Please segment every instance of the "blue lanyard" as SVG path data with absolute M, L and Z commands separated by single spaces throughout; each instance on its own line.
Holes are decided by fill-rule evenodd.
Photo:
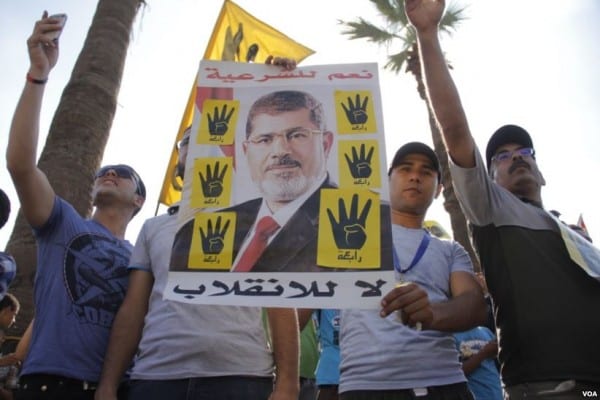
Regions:
M 393 247 L 393 256 L 394 266 L 395 270 L 402 274 L 406 273 L 412 269 L 420 260 L 424 254 L 430 242 L 430 237 L 429 232 L 425 231 L 425 233 L 415 254 L 413 259 L 410 264 L 406 269 L 402 270 L 400 265 L 400 261 L 395 247 Z

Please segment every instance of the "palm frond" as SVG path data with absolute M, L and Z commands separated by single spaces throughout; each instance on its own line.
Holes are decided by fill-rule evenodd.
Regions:
M 384 18 L 391 24 L 395 24 L 399 26 L 404 26 L 408 24 L 408 22 L 405 11 L 404 2 L 403 0 L 370 0 L 374 5 L 378 11 L 380 15 Z
M 384 66 L 384 68 L 390 70 L 391 72 L 398 73 L 401 71 L 403 66 L 407 61 L 410 55 L 410 53 L 407 49 L 398 53 L 392 55 L 388 55 L 388 60 Z
M 342 34 L 347 35 L 352 39 L 364 39 L 379 44 L 385 44 L 390 42 L 395 39 L 404 39 L 397 36 L 395 33 L 379 27 L 359 17 L 358 21 L 346 21 L 338 20 L 338 23 L 346 27 L 347 29 L 342 31 Z
M 467 6 L 461 7 L 455 4 L 450 4 L 447 8 L 440 22 L 439 27 L 440 31 L 449 35 L 451 35 L 457 29 L 461 22 L 467 19 L 465 12 Z
M 365 39 L 371 42 L 391 47 L 394 42 L 399 40 L 402 44 L 401 49 L 397 54 L 388 55 L 387 61 L 384 68 L 396 73 L 400 72 L 409 59 L 409 51 L 417 41 L 416 31 L 409 22 L 405 12 L 405 5 L 404 0 L 369 0 L 376 7 L 386 26 L 381 28 L 361 17 L 354 21 L 349 21 L 338 20 L 338 23 L 346 27 L 342 34 L 347 35 L 352 39 Z M 449 4 L 440 22 L 439 28 L 442 33 L 450 35 L 455 31 L 462 21 L 466 20 L 465 11 L 467 6 L 459 6 L 454 3 Z

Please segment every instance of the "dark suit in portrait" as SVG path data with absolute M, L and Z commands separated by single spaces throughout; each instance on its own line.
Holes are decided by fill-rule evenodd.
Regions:
M 276 235 L 255 264 L 251 271 L 262 272 L 324 272 L 347 271 L 349 269 L 342 269 L 317 266 L 318 228 L 320 197 L 320 189 L 338 188 L 326 180 L 298 209 Z M 254 223 L 261 206 L 262 197 L 244 202 L 222 211 L 235 211 L 237 215 L 236 229 L 234 238 L 233 259 L 235 259 Z M 171 271 L 188 271 L 187 266 L 194 222 L 192 219 L 177 232 L 173 246 L 171 258 Z M 382 270 L 393 270 L 390 210 L 388 204 L 381 204 L 380 209 L 380 219 L 381 223 L 380 236 L 380 256 Z

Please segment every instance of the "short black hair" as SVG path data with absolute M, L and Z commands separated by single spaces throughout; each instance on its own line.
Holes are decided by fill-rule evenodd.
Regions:
M 15 296 L 10 293 L 6 293 L 0 302 L 0 311 L 5 310 L 3 309 L 10 307 L 14 312 L 18 313 L 20 309 L 20 303 Z
M 8 219 L 10 214 L 11 208 L 10 200 L 3 190 L 0 189 L 0 229 L 4 226 Z
M 249 111 L 246 124 L 246 139 L 254 129 L 253 123 L 257 115 L 264 114 L 270 114 L 274 115 L 282 113 L 304 109 L 309 110 L 311 122 L 321 130 L 326 132 L 325 115 L 323 105 L 312 95 L 306 92 L 291 90 L 283 90 L 269 93 L 261 97 L 253 103 Z

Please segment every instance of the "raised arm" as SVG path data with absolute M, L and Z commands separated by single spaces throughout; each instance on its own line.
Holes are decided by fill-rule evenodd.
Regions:
M 30 65 L 25 86 L 15 111 L 11 125 L 6 157 L 8 169 L 10 173 L 20 200 L 22 210 L 27 221 L 34 227 L 38 227 L 46 222 L 52 210 L 55 194 L 44 173 L 38 169 L 36 162 L 40 112 L 46 81 L 58 58 L 58 42 L 51 39 L 50 33 L 62 29 L 56 19 L 47 18 L 47 12 L 44 12 L 42 19 L 36 22 L 33 32 L 27 41 L 30 60 Z
M 148 310 L 149 299 L 154 281 L 152 274 L 147 271 L 139 270 L 131 270 L 129 277 L 129 284 L 125 298 L 116 315 L 112 328 L 98 388 L 95 394 L 95 400 L 116 400 L 118 387 L 124 374 L 130 365 L 141 340 L 145 317 Z
M 449 69 L 440 45 L 438 25 L 444 12 L 445 0 L 405 0 L 405 7 L 408 19 L 416 29 L 421 63 L 429 105 L 434 114 L 445 142 L 449 155 L 456 164 L 462 167 L 469 168 L 475 165 L 474 151 L 475 147 L 474 139 L 472 138 L 458 92 L 450 74 Z
M 271 332 L 274 359 L 276 368 L 276 379 L 273 393 L 268 400 L 295 400 L 298 398 L 299 386 L 299 330 L 296 310 L 288 308 L 269 308 L 267 311 L 268 319 Z

